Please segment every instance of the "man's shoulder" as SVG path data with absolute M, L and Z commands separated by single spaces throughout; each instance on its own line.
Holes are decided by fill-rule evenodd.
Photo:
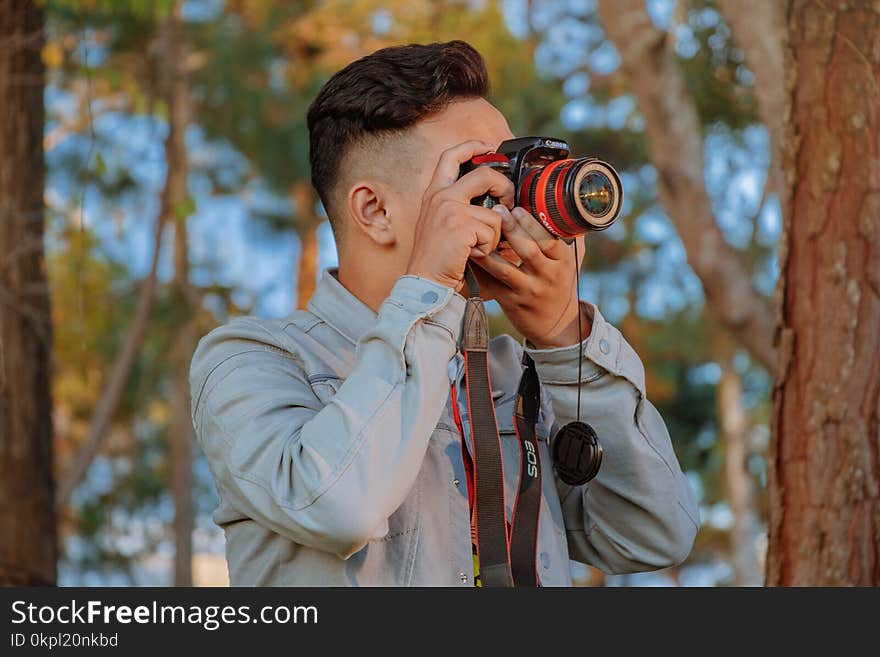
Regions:
M 198 385 L 223 363 L 235 357 L 256 352 L 272 352 L 281 357 L 298 361 L 300 357 L 302 339 L 320 320 L 307 310 L 297 310 L 290 316 L 280 319 L 268 319 L 250 315 L 235 317 L 213 329 L 201 338 L 194 352 L 190 367 L 190 376 L 191 384 Z

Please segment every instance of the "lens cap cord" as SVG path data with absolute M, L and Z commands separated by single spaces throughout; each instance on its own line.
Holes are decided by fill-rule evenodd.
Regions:
M 572 486 L 578 486 L 587 483 L 597 475 L 602 463 L 603 451 L 594 428 L 581 420 L 582 367 L 584 354 L 582 345 L 583 341 L 580 310 L 578 306 L 578 382 L 576 419 L 560 428 L 553 437 L 551 446 L 553 459 L 558 476 L 563 482 Z M 575 291 L 578 298 L 579 269 L 577 240 L 574 240 L 575 278 Z

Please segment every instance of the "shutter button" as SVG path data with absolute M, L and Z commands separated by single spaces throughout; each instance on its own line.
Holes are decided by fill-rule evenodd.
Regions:
M 439 298 L 437 293 L 433 291 L 427 291 L 421 296 L 421 301 L 426 304 L 432 304 L 436 302 Z
M 600 351 L 604 354 L 609 354 L 610 350 L 610 346 L 608 342 L 605 338 L 601 338 L 599 345 Z

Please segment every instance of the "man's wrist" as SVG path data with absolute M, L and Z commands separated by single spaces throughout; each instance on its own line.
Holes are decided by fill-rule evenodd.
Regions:
M 531 338 L 528 340 L 532 348 L 539 349 L 550 349 L 571 346 L 582 342 L 588 338 L 592 329 L 592 321 L 582 304 L 578 304 L 579 312 L 558 334 L 549 338 L 545 338 L 537 341 Z M 580 330 L 578 327 L 578 321 L 580 321 Z

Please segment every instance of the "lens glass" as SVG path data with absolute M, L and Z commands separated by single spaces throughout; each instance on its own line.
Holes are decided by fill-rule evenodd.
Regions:
M 614 190 L 610 179 L 604 173 L 597 171 L 591 171 L 584 176 L 579 185 L 578 194 L 584 209 L 591 215 L 595 217 L 600 217 L 606 214 L 611 208 L 614 202 Z

